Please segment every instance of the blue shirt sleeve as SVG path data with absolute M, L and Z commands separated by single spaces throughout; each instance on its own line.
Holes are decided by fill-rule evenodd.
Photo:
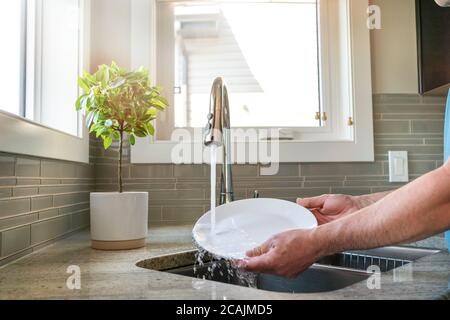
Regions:
M 449 92 L 447 100 L 446 113 L 445 117 L 444 134 L 444 162 L 445 162 L 449 159 L 450 155 L 450 89 Z M 450 230 L 445 233 L 446 241 L 447 239 L 447 245 L 450 252 Z

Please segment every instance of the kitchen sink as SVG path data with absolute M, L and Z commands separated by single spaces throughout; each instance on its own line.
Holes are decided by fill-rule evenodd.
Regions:
M 319 265 L 312 266 L 295 278 L 287 278 L 266 274 L 262 274 L 246 275 L 240 272 L 233 271 L 230 275 L 225 264 L 218 262 L 213 271 L 210 271 L 212 263 L 210 262 L 196 268 L 194 272 L 194 266 L 190 266 L 169 270 L 167 272 L 190 277 L 206 279 L 219 282 L 243 286 L 253 287 L 264 290 L 279 292 L 302 293 L 307 293 L 331 291 L 346 287 L 366 279 L 371 275 L 363 271 L 353 270 L 346 270 L 342 268 Z
M 301 293 L 311 293 L 326 292 L 341 289 L 368 279 L 372 273 L 367 271 L 369 266 L 378 266 L 382 273 L 402 266 L 429 255 L 439 252 L 439 250 L 395 246 L 361 251 L 352 251 L 340 253 L 322 258 L 296 278 L 287 278 L 266 274 L 245 273 L 231 268 L 226 261 L 207 261 L 202 265 L 191 265 L 164 270 L 166 272 L 179 275 L 237 285 L 253 287 L 259 289 L 278 292 Z
M 340 253 L 320 259 L 317 263 L 331 266 L 335 266 L 359 270 L 367 270 L 368 267 L 374 265 L 379 267 L 381 272 L 385 272 L 402 266 L 429 255 L 439 252 L 439 250 L 413 247 L 389 246 L 390 247 L 385 247 L 367 250 L 351 251 Z

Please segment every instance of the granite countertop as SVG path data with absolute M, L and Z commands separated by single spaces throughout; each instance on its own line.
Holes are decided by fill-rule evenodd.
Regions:
M 101 251 L 90 249 L 89 230 L 82 231 L 0 268 L 0 299 L 250 299 L 432 299 L 445 295 L 449 287 L 450 271 L 450 253 L 442 252 L 423 258 L 411 264 L 412 277 L 401 282 L 395 281 L 392 271 L 381 274 L 381 289 L 369 290 L 365 281 L 340 290 L 325 293 L 303 294 L 291 294 L 271 292 L 175 275 L 139 267 L 137 264 L 158 269 L 171 268 L 188 264 L 192 261 L 194 248 L 191 239 L 191 225 L 173 225 L 150 227 L 146 248 L 126 251 Z M 79 266 L 81 271 L 81 289 L 69 290 L 66 283 L 69 276 L 67 269 L 71 265 Z

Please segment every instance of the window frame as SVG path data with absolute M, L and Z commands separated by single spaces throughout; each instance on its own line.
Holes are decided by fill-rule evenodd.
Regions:
M 84 124 L 84 117 L 80 111 L 77 119 L 78 135 L 76 136 L 39 123 L 40 113 L 43 106 L 39 104 L 40 84 L 40 64 L 35 62 L 40 60 L 41 46 L 43 39 L 39 37 L 39 27 L 43 14 L 41 9 L 43 0 L 22 0 L 27 2 L 26 18 L 26 42 L 27 50 L 23 65 L 22 75 L 25 79 L 22 94 L 23 105 L 20 116 L 15 114 L 0 110 L 0 127 L 2 131 L 0 138 L 0 152 L 19 154 L 78 162 L 89 163 L 89 136 L 87 128 Z M 89 70 L 90 62 L 90 0 L 79 0 L 79 43 L 78 64 L 80 75 L 83 70 Z
M 331 120 L 326 126 L 315 128 L 295 128 L 302 137 L 294 140 L 280 141 L 280 162 L 374 162 L 373 129 L 371 70 L 370 52 L 370 32 L 367 26 L 367 9 L 369 5 L 368 0 L 321 0 L 320 21 L 321 29 L 326 28 L 327 37 L 320 37 L 320 50 L 322 58 L 321 69 L 321 92 L 331 92 L 331 94 L 321 94 L 323 111 L 327 112 Z M 131 152 L 131 163 L 171 163 L 171 150 L 178 142 L 156 140 L 152 138 L 139 139 Z M 157 83 L 161 76 L 157 71 L 158 58 L 156 54 L 156 11 L 157 2 L 168 2 L 164 0 L 152 0 L 150 15 L 153 20 L 151 42 L 152 54 L 148 61 L 132 57 L 132 65 L 143 65 L 150 66 L 151 72 Z M 333 32 L 344 30 L 345 41 L 334 43 Z M 327 10 L 339 10 L 340 17 L 339 21 L 332 21 Z M 332 48 L 338 48 L 342 51 L 337 61 Z M 163 115 L 161 121 L 156 123 L 157 130 L 169 116 Z M 352 117 L 353 125 L 347 126 L 347 117 Z M 338 102 L 333 104 L 330 109 L 331 101 Z M 339 83 L 341 87 L 336 87 L 335 83 Z M 194 145 L 200 143 L 193 141 Z
M 328 4 L 326 1 L 322 1 L 323 4 L 317 6 L 316 15 L 317 18 L 316 33 L 318 41 L 317 46 L 317 72 L 319 73 L 318 82 L 318 101 L 317 110 L 314 110 L 310 115 L 311 119 L 315 117 L 315 113 L 318 112 L 322 115 L 324 111 L 328 115 L 335 113 L 333 105 L 324 104 L 322 91 L 323 83 L 329 81 L 327 77 L 323 79 L 320 71 L 323 63 L 328 64 L 328 51 L 322 51 L 322 45 L 319 41 L 323 38 L 328 38 L 328 31 L 326 15 L 328 11 Z M 290 132 L 295 141 L 297 140 L 299 134 L 321 133 L 331 133 L 333 125 L 330 122 L 319 119 L 316 126 L 247 126 L 243 127 L 239 126 L 233 126 L 234 129 L 258 129 L 269 130 L 274 128 L 282 130 L 286 132 Z M 258 3 L 274 3 L 278 2 L 283 4 L 298 3 L 311 4 L 311 0 L 272 1 L 250 1 L 246 0 L 247 4 Z M 205 1 L 199 0 L 188 0 L 184 1 L 180 0 L 178 1 L 170 1 L 171 2 L 183 2 L 202 3 Z M 193 131 L 194 127 L 177 126 L 177 128 Z M 239 1 L 219 0 L 220 3 L 239 3 Z M 174 108 L 167 110 L 171 117 L 175 117 Z M 188 114 L 192 109 L 190 104 L 186 109 Z M 167 1 L 159 0 L 158 4 L 169 2 Z M 177 86 L 176 79 L 174 82 L 174 91 Z M 163 20 L 169 20 L 166 16 L 160 19 Z M 163 87 L 170 87 L 166 84 L 162 84 Z M 231 104 L 233 103 L 232 99 L 230 100 Z M 325 19 L 321 19 L 321 17 L 325 17 Z M 176 53 L 176 46 L 174 50 Z M 227 80 L 225 76 L 225 81 Z

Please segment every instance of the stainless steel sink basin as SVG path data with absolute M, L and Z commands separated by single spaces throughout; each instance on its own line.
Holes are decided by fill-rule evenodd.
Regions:
M 193 266 L 184 267 L 170 270 L 168 272 L 180 275 L 198 278 L 202 278 L 214 281 L 244 286 L 256 287 L 258 289 L 278 292 L 305 293 L 322 292 L 335 290 L 343 288 L 368 278 L 371 275 L 363 271 L 353 270 L 346 270 L 342 268 L 314 265 L 297 277 L 292 279 L 265 274 L 258 274 L 254 275 L 254 280 L 250 284 L 246 279 L 241 277 L 234 272 L 230 276 L 224 264 L 219 264 L 212 273 L 208 270 L 211 266 L 210 262 L 196 269 L 195 272 Z
M 369 250 L 345 252 L 322 258 L 316 263 L 296 278 L 291 279 L 265 274 L 253 274 L 242 277 L 241 273 L 228 269 L 224 261 L 209 262 L 195 268 L 194 265 L 171 269 L 165 271 L 170 273 L 243 286 L 252 286 L 259 289 L 279 292 L 302 293 L 326 292 L 344 288 L 367 279 L 371 274 L 366 271 L 369 266 L 375 265 L 379 267 L 382 273 L 412 262 L 423 257 L 439 252 L 438 250 L 395 246 Z M 248 281 L 249 277 L 253 281 Z
M 319 264 L 342 267 L 359 270 L 367 270 L 368 266 L 375 265 L 379 267 L 382 273 L 399 267 L 426 256 L 439 252 L 439 250 L 421 248 L 411 247 L 390 246 L 386 247 L 360 251 L 350 251 L 337 254 L 327 257 L 325 257 L 318 261 Z

